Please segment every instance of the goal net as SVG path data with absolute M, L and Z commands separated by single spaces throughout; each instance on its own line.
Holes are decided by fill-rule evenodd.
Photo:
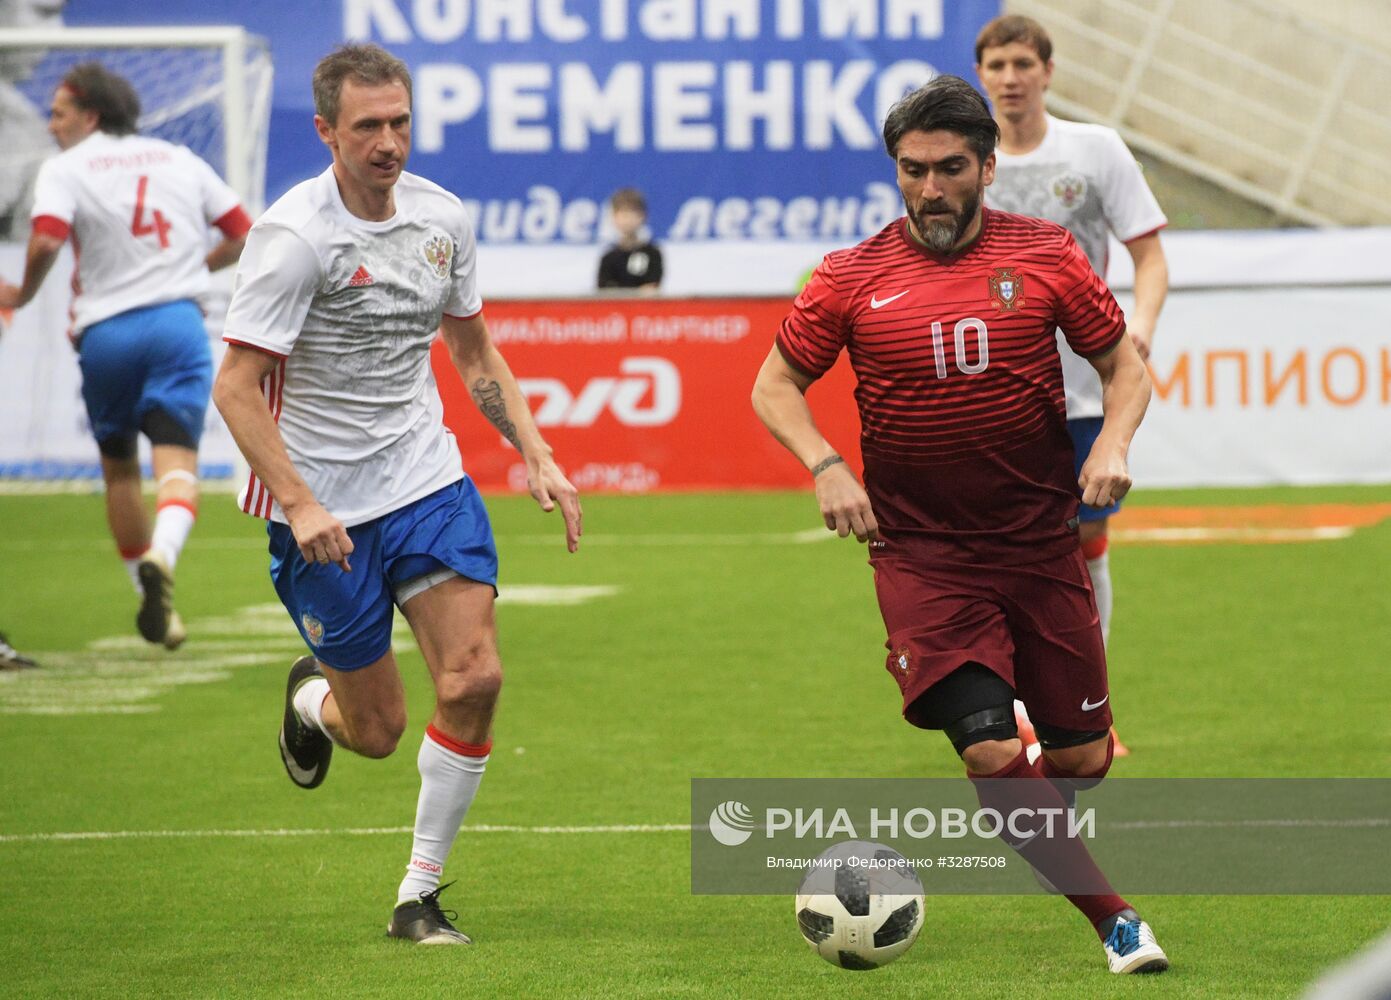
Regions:
M 140 132 L 186 146 L 210 164 L 234 189 L 253 218 L 264 206 L 267 144 L 272 96 L 272 62 L 268 43 L 238 27 L 173 27 L 169 28 L 35 28 L 0 31 L 0 277 L 16 282 L 23 270 L 23 244 L 28 238 L 33 182 L 41 162 L 58 152 L 46 129 L 51 96 L 67 71 L 81 62 L 96 61 L 130 81 L 141 100 Z M 81 419 L 80 380 L 61 332 L 67 328 L 68 293 L 63 269 L 72 266 L 65 254 L 31 306 L 10 316 L 0 315 L 0 329 L 11 327 L 0 348 L 0 478 L 85 479 L 97 475 L 95 449 Z M 214 413 L 205 431 L 199 459 L 206 475 L 229 476 L 240 457 Z M 219 272 L 204 305 L 216 353 L 231 271 Z
M 52 94 L 67 71 L 81 62 L 97 61 L 130 81 L 141 98 L 140 132 L 188 146 L 223 176 L 252 211 L 262 208 L 273 67 L 267 42 L 236 27 L 192 28 L 69 28 L 14 30 L 0 33 L 0 86 L 9 90 L 0 104 L 0 133 L 6 140 L 0 151 L 1 173 L 18 177 L 32 173 L 54 150 L 42 132 Z M 16 142 L 10 140 L 33 137 L 40 141 Z

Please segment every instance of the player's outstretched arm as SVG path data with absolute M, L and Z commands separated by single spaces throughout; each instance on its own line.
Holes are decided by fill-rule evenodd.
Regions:
M 493 345 L 482 314 L 467 318 L 443 317 L 441 332 L 453 364 L 482 414 L 523 455 L 528 471 L 528 483 L 531 494 L 545 512 L 550 512 L 559 505 L 565 524 L 567 549 L 576 552 L 582 532 L 582 510 L 577 491 L 556 465 L 551 448 L 542 438 L 523 395 L 505 360 Z
M 20 286 L 9 285 L 0 280 L 0 308 L 9 309 L 21 308 L 29 303 L 37 293 L 57 258 L 66 239 L 38 231 L 31 234 L 27 247 L 25 272 Z
M 805 393 L 815 379 L 791 367 L 775 344 L 763 364 L 755 381 L 752 399 L 755 412 L 774 437 L 806 467 L 813 477 L 818 504 L 826 527 L 844 537 L 853 532 L 860 542 L 878 538 L 878 528 L 867 494 L 849 467 L 820 432 L 805 398 Z
M 1128 450 L 1133 436 L 1144 416 L 1151 394 L 1151 378 L 1130 337 L 1126 335 L 1120 338 L 1114 348 L 1106 354 L 1088 359 L 1100 377 L 1103 390 L 1103 426 L 1079 475 L 1083 502 L 1093 507 L 1104 507 L 1126 495 L 1132 483 L 1128 468 Z
M 273 356 L 238 344 L 229 344 L 213 386 L 213 400 L 247 462 L 283 510 L 306 562 L 335 563 L 346 572 L 351 570 L 348 559 L 354 547 L 343 525 L 320 505 L 292 463 L 261 390 L 262 379 L 271 373 L 279 360 Z

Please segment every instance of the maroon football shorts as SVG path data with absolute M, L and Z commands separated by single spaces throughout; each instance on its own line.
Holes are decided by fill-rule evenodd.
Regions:
M 1023 566 L 975 566 L 896 554 L 871 556 L 879 604 L 888 635 L 886 667 L 902 691 L 904 718 L 915 723 L 914 703 L 936 683 L 968 661 L 985 665 L 1012 686 L 1033 720 L 1076 731 L 1106 731 L 1112 724 L 1103 638 L 1085 559 L 1079 549 L 1062 556 Z

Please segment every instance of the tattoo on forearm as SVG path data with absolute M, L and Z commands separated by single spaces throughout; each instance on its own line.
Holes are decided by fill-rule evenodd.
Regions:
M 843 463 L 844 459 L 837 454 L 833 454 L 822 461 L 812 468 L 811 475 L 815 478 L 822 472 L 834 465 Z
M 475 381 L 471 389 L 471 395 L 481 412 L 518 451 L 522 450 L 516 427 L 507 416 L 506 405 L 502 389 L 497 381 L 480 378 Z

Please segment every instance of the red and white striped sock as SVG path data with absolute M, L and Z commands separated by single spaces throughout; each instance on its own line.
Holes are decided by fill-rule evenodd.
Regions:
M 453 739 L 431 725 L 427 728 L 417 760 L 421 781 L 411 856 L 406 875 L 398 890 L 398 903 L 419 899 L 420 893 L 432 891 L 439 887 L 443 868 L 455 838 L 476 794 L 489 758 L 491 740 L 483 744 L 470 744 Z
M 168 567 L 172 572 L 196 518 L 196 504 L 183 500 L 167 500 L 158 505 L 152 536 L 151 548 L 163 557 Z

